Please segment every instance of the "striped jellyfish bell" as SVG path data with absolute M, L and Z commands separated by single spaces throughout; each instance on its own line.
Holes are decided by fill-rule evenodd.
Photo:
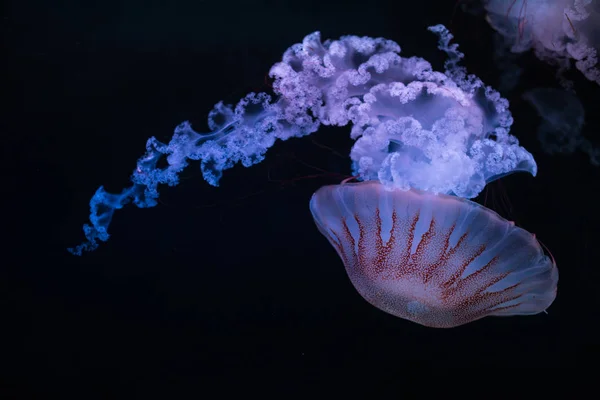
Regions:
M 415 190 L 389 190 L 377 181 L 325 186 L 316 191 L 310 202 L 310 208 L 318 228 L 337 251 L 355 288 L 372 305 L 391 314 L 429 327 L 448 328 L 462 325 L 489 315 L 496 316 L 529 315 L 545 311 L 556 298 L 558 273 L 555 261 L 546 255 L 534 235 L 506 220 L 494 212 L 474 202 L 458 197 Z

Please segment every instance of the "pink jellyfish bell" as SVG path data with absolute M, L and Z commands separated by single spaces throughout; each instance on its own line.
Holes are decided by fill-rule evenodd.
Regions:
M 337 251 L 355 288 L 372 305 L 391 314 L 429 327 L 448 328 L 462 325 L 489 315 L 502 316 L 538 314 L 548 308 L 556 297 L 558 277 L 558 270 L 553 260 L 546 256 L 534 236 L 481 205 L 459 197 L 416 190 L 388 190 L 377 181 L 324 186 L 311 197 L 310 208 L 317 226 Z

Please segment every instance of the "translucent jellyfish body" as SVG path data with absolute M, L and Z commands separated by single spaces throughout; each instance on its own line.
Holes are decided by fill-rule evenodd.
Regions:
M 585 111 L 582 103 L 573 92 L 552 88 L 536 88 L 523 94 L 523 98 L 532 104 L 542 120 L 537 132 L 538 138 L 544 151 L 549 154 L 571 154 L 578 150 L 588 155 L 590 162 L 593 166 L 600 166 L 600 148 L 582 134 L 585 118 Z
M 506 44 L 510 47 L 513 52 L 518 53 L 533 49 L 539 58 L 559 67 L 559 73 L 569 68 L 572 62 L 584 74 L 586 78 L 600 84 L 600 69 L 598 69 L 598 50 L 600 46 L 600 2 L 596 0 L 483 0 L 487 13 L 487 19 L 491 26 L 503 36 Z
M 534 236 L 488 209 L 466 199 L 416 190 L 387 190 L 378 181 L 320 187 L 311 199 L 310 208 L 317 226 L 337 251 L 355 288 L 372 305 L 391 314 L 429 327 L 446 328 L 458 326 L 490 315 L 503 316 L 536 314 L 546 310 L 556 297 L 558 277 L 558 271 L 554 262 L 546 256 Z

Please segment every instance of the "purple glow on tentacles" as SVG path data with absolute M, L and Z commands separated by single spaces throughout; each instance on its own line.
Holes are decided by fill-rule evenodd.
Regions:
M 439 48 L 448 54 L 445 73 L 434 71 L 427 61 L 418 57 L 402 58 L 398 43 L 381 38 L 343 36 L 338 40 L 321 42 L 319 31 L 306 36 L 302 43 L 293 45 L 284 53 L 282 61 L 271 67 L 270 74 L 274 79 L 275 100 L 265 93 L 250 93 L 234 107 L 219 102 L 209 114 L 210 133 L 197 133 L 186 121 L 177 127 L 170 142 L 165 144 L 152 137 L 146 143 L 146 154 L 139 159 L 131 178 L 133 185 L 118 194 L 109 194 L 100 186 L 90 201 L 90 225 L 83 225 L 87 241 L 68 251 L 77 255 L 96 249 L 99 241 L 106 241 L 109 236 L 107 230 L 114 212 L 130 202 L 140 207 L 151 207 L 157 204 L 159 184 L 178 185 L 178 175 L 188 164 L 188 160 L 199 160 L 205 181 L 217 187 L 223 171 L 238 163 L 248 167 L 262 161 L 275 140 L 304 136 L 316 131 L 321 124 L 341 126 L 352 124 L 351 137 L 356 140 L 350 155 L 353 171 L 361 181 L 378 180 L 387 188 L 417 189 L 469 198 L 475 197 L 488 182 L 516 171 L 526 171 L 535 176 L 537 169 L 533 156 L 519 145 L 517 139 L 508 133 L 513 120 L 508 108 L 508 101 L 457 64 L 463 55 L 451 41 L 452 37 L 445 27 L 438 25 L 428 29 L 440 36 Z M 157 168 L 158 160 L 165 155 L 168 166 Z

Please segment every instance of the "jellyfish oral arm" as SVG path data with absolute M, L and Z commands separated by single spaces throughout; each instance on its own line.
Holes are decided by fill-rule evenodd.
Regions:
M 270 74 L 274 79 L 274 98 L 264 93 L 250 93 L 234 107 L 219 102 L 208 115 L 209 133 L 198 133 L 186 121 L 177 127 L 169 143 L 163 143 L 154 138 L 147 140 L 146 154 L 139 159 L 131 177 L 132 185 L 116 194 L 108 193 L 100 186 L 90 201 L 90 224 L 83 226 L 87 241 L 68 250 L 75 254 L 94 249 L 109 237 L 108 230 L 114 211 L 131 202 L 140 208 L 156 206 L 160 184 L 173 186 L 179 183 L 179 174 L 191 160 L 199 161 L 204 178 L 210 185 L 217 186 L 224 171 L 239 163 L 247 167 L 261 162 L 275 141 L 304 136 L 316 131 L 321 124 L 339 126 L 352 125 L 351 136 L 356 142 L 350 154 L 353 170 L 360 180 L 378 180 L 388 188 L 417 189 L 474 198 L 491 179 L 517 171 L 527 171 L 535 176 L 537 169 L 534 159 L 509 132 L 512 120 L 507 101 L 457 64 L 462 56 L 447 29 L 440 25 L 429 29 L 439 36 L 439 48 L 448 54 L 445 72 L 437 72 L 421 57 L 400 57 L 400 45 L 387 39 L 352 36 L 322 42 L 319 32 L 312 33 L 285 51 L 281 61 L 271 68 Z M 167 166 L 158 167 L 160 157 L 166 158 Z
M 275 140 L 308 134 L 317 129 L 318 122 L 290 124 L 281 118 L 277 103 L 272 105 L 270 96 L 263 93 L 259 94 L 251 93 L 239 102 L 235 108 L 218 103 L 210 113 L 208 123 L 212 131 L 208 133 L 197 133 L 187 121 L 177 126 L 169 143 L 165 144 L 153 137 L 146 142 L 146 153 L 138 159 L 136 167 L 131 177 L 132 185 L 116 194 L 106 192 L 103 187 L 99 188 L 90 201 L 90 224 L 84 225 L 84 231 L 87 241 L 75 247 L 67 249 L 73 254 L 80 255 L 85 251 L 95 250 L 98 246 L 98 241 L 105 241 L 109 239 L 108 228 L 115 211 L 130 202 L 141 208 L 156 206 L 159 195 L 159 185 L 176 186 L 179 182 L 179 174 L 187 167 L 190 160 L 199 160 L 204 179 L 213 186 L 218 186 L 223 171 L 239 163 L 247 167 L 261 162 L 267 149 L 272 146 Z M 157 166 L 159 160 L 164 157 L 168 165 L 161 168 Z

